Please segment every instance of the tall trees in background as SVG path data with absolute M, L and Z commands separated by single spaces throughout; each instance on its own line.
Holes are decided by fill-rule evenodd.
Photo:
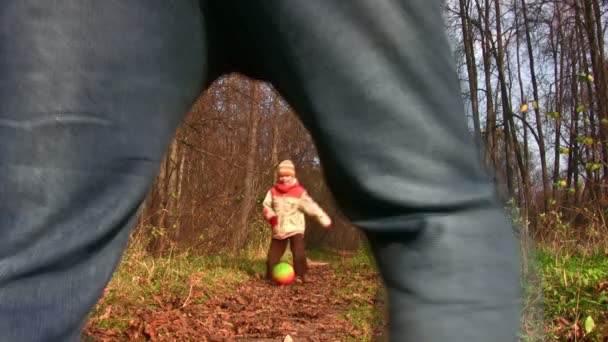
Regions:
M 445 15 L 460 72 L 467 113 L 471 124 L 471 140 L 479 149 L 482 162 L 494 171 L 493 180 L 506 199 L 512 199 L 539 234 L 547 236 L 552 228 L 546 217 L 557 217 L 578 226 L 581 233 L 606 228 L 604 207 L 608 207 L 608 77 L 605 44 L 608 5 L 598 0 L 451 0 L 446 3 Z M 142 209 L 139 229 L 151 237 L 151 249 L 161 253 L 174 243 L 211 252 L 228 249 L 242 249 L 255 239 L 262 241 L 268 234 L 268 228 L 259 215 L 260 200 L 274 180 L 274 168 L 280 160 L 288 158 L 296 162 L 303 181 L 335 216 L 339 215 L 321 175 L 314 144 L 294 112 L 270 86 L 236 75 L 229 75 L 217 81 L 196 102 L 169 146 L 157 179 Z M 312 240 L 342 242 L 352 249 L 358 245 L 355 231 L 342 220 L 345 229 L 313 235 Z
M 483 143 L 481 154 L 485 163 L 495 168 L 508 197 L 514 199 L 540 232 L 543 213 L 555 211 L 581 226 L 606 229 L 604 208 L 608 202 L 606 190 L 608 174 L 608 115 L 607 62 L 605 54 L 607 3 L 596 0 L 455 0 L 447 2 L 445 15 L 451 30 L 459 33 L 450 36 L 454 41 L 468 111 L 472 117 L 472 135 L 475 142 L 479 122 Z
M 261 245 L 269 241 L 270 229 L 261 216 L 261 202 L 266 192 L 275 180 L 275 167 L 281 159 L 292 159 L 296 163 L 301 181 L 331 213 L 342 227 L 330 233 L 324 232 L 311 221 L 309 238 L 313 244 L 321 245 L 333 242 L 340 248 L 357 248 L 359 236 L 356 230 L 348 225 L 332 204 L 332 198 L 324 182 L 312 140 L 294 112 L 269 85 L 237 75 L 229 75 L 218 80 L 199 98 L 185 118 L 174 139 L 169 146 L 158 176 L 143 206 L 138 226 L 139 232 L 150 237 L 150 250 L 156 253 L 164 253 L 176 246 L 209 253 L 224 251 L 241 251 L 256 244 Z

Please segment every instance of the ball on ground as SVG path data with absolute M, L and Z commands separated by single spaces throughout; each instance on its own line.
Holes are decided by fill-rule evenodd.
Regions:
M 282 262 L 274 266 L 272 273 L 272 278 L 274 282 L 280 285 L 287 285 L 291 283 L 295 280 L 295 272 L 293 268 L 289 263 Z

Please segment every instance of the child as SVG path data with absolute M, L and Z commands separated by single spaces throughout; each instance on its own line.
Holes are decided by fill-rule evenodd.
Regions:
M 263 215 L 272 227 L 272 239 L 267 262 L 267 278 L 270 279 L 273 267 L 279 262 L 286 249 L 288 241 L 293 255 L 295 272 L 297 277 L 296 282 L 304 282 L 307 269 L 307 261 L 305 253 L 304 235 L 305 231 L 305 214 L 316 217 L 320 224 L 326 228 L 331 228 L 332 222 L 330 218 L 307 193 L 305 189 L 301 186 L 295 176 L 295 167 L 292 161 L 284 160 L 278 166 L 278 182 L 268 192 L 263 202 Z

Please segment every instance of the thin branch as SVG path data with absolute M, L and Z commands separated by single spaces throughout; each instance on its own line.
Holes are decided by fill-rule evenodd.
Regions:
M 244 167 L 234 163 L 223 157 L 208 151 L 199 148 L 181 139 L 177 139 L 176 141 L 190 148 L 195 151 L 203 154 L 209 156 L 219 159 L 235 167 L 240 169 L 244 169 Z

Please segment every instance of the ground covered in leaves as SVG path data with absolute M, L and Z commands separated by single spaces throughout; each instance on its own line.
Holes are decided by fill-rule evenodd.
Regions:
M 90 318 L 84 332 L 85 340 L 100 341 L 359 341 L 380 340 L 385 328 L 383 297 L 378 276 L 366 257 L 335 258 L 319 263 L 313 263 L 306 283 L 277 286 L 262 279 L 263 260 L 237 262 L 219 258 L 211 262 L 207 259 L 171 260 L 147 259 L 140 261 L 131 254 L 123 263 Z
M 278 286 L 269 283 L 262 279 L 265 269 L 263 257 L 234 258 L 229 256 L 201 257 L 188 254 L 170 255 L 160 258 L 152 257 L 142 249 L 135 245 L 130 247 L 112 280 L 92 312 L 83 334 L 83 341 L 382 341 L 386 329 L 384 291 L 369 253 L 363 248 L 353 255 L 340 255 L 310 251 L 309 255 L 314 262 L 307 283 Z M 585 254 L 569 253 L 559 250 L 541 249 L 534 263 L 540 278 L 527 286 L 521 341 L 608 341 L 608 253 Z

